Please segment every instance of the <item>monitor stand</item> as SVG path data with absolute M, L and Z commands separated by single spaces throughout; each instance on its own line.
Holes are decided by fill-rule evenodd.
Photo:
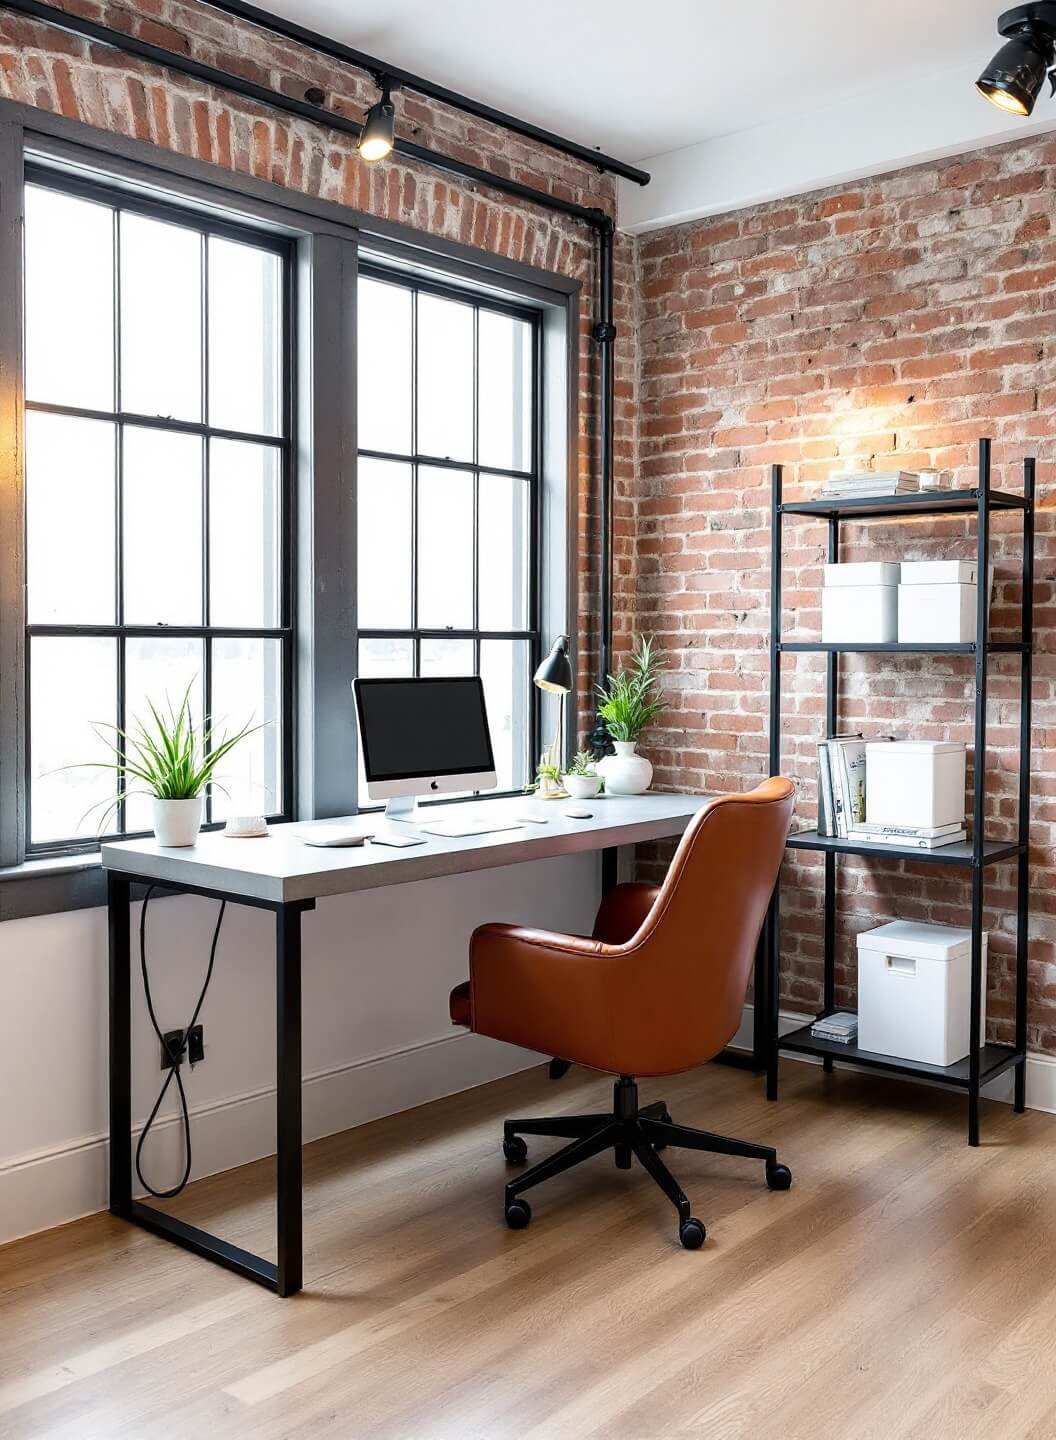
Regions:
M 386 803 L 384 814 L 385 820 L 407 823 L 417 823 L 421 817 L 416 794 L 409 796 L 391 797 Z

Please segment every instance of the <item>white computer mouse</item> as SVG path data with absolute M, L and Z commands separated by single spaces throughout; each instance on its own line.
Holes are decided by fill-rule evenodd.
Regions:
M 566 817 L 574 819 L 586 819 L 593 818 L 593 812 L 588 809 L 581 807 L 570 807 L 563 810 L 563 813 Z

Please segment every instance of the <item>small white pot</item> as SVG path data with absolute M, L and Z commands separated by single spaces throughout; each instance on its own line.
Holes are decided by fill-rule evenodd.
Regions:
M 588 799 L 596 797 L 602 784 L 600 775 L 589 776 L 564 774 L 560 777 L 562 785 L 570 797 L 577 799 Z
M 188 847 L 194 845 L 202 823 L 204 797 L 200 795 L 189 799 L 166 799 L 152 798 L 153 824 L 155 836 L 159 844 L 164 847 Z
M 597 767 L 605 783 L 606 793 L 616 795 L 636 795 L 647 791 L 653 776 L 653 767 L 648 759 L 636 753 L 636 742 L 626 741 L 613 741 L 616 754 L 602 758 Z

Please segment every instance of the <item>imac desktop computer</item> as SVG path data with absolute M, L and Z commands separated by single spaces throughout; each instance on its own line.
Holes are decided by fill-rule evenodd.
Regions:
M 482 681 L 479 676 L 432 678 L 357 678 L 353 682 L 368 799 L 386 801 L 385 819 L 420 822 L 423 814 L 416 808 L 419 797 L 495 788 L 497 780 Z

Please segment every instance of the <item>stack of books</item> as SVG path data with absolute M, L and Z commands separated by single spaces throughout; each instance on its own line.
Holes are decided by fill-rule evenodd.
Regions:
M 919 492 L 919 476 L 913 472 L 906 472 L 900 471 L 839 473 L 830 477 L 821 498 L 851 498 L 855 499 L 880 498 Z
M 866 743 L 860 732 L 852 735 L 835 735 L 817 743 L 818 779 L 818 834 L 829 838 L 848 838 L 866 823 Z M 870 743 L 893 739 L 889 735 L 871 738 Z
M 817 1019 L 811 1027 L 812 1038 L 848 1045 L 852 1044 L 857 1040 L 858 1030 L 858 1016 L 850 1012 L 839 1012 Z
M 967 832 L 963 823 L 954 823 L 936 827 L 920 827 L 865 823 L 851 827 L 851 835 L 869 843 L 887 844 L 895 847 L 934 850 L 966 840 Z

